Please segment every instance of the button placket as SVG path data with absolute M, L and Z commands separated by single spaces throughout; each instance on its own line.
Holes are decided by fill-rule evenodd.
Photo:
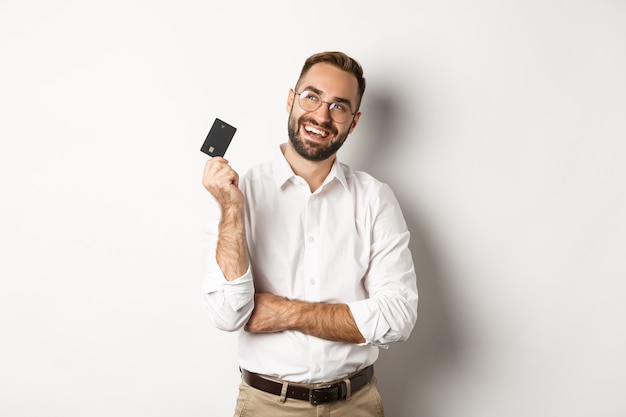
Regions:
M 319 221 L 319 209 L 317 199 L 313 194 L 307 202 L 304 230 L 305 234 L 304 255 L 304 260 L 306 275 L 308 279 L 307 292 L 307 301 L 320 302 L 321 298 L 318 278 L 319 274 L 320 257 L 321 257 L 319 241 Z
M 307 301 L 313 302 L 317 302 L 321 301 L 320 272 L 321 253 L 320 228 L 320 213 L 319 202 L 315 194 L 310 196 L 306 208 L 306 213 L 304 221 L 304 260 L 306 281 L 303 283 L 306 288 Z M 320 338 L 309 337 L 310 349 L 310 360 L 312 376 L 316 379 L 320 379 L 324 377 L 325 372 L 323 363 L 319 363 L 319 360 L 325 356 L 324 347 L 324 343 Z

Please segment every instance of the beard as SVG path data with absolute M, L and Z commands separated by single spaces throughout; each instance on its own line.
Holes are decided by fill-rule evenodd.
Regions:
M 344 143 L 349 133 L 349 131 L 339 133 L 330 123 L 319 124 L 310 119 L 303 117 L 297 120 L 290 114 L 288 122 L 288 134 L 290 142 L 296 152 L 305 159 L 312 161 L 323 161 L 334 155 L 341 147 Z M 305 123 L 326 129 L 335 135 L 335 139 L 328 142 L 320 143 L 308 141 L 300 137 L 299 132 L 299 128 Z

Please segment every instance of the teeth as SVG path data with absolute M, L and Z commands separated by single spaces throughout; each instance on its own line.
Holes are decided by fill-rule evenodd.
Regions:
M 319 130 L 309 126 L 306 126 L 305 129 L 306 130 L 309 132 L 319 135 L 323 137 L 326 137 L 327 133 L 325 131 Z

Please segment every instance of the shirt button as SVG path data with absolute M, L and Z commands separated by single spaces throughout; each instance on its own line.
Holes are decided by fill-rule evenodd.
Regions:
M 308 238 L 309 242 L 314 242 L 315 240 L 316 239 L 312 236 Z
M 311 285 L 315 285 L 316 284 L 316 280 L 315 279 L 311 279 L 310 282 Z
M 322 370 L 320 368 L 318 365 L 315 369 L 315 372 L 318 373 Z

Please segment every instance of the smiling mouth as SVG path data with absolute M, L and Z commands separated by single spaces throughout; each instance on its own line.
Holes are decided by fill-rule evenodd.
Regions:
M 325 139 L 329 134 L 330 133 L 322 129 L 320 129 L 311 125 L 306 124 L 305 126 L 304 124 L 304 129 L 309 135 L 311 137 L 315 139 Z

